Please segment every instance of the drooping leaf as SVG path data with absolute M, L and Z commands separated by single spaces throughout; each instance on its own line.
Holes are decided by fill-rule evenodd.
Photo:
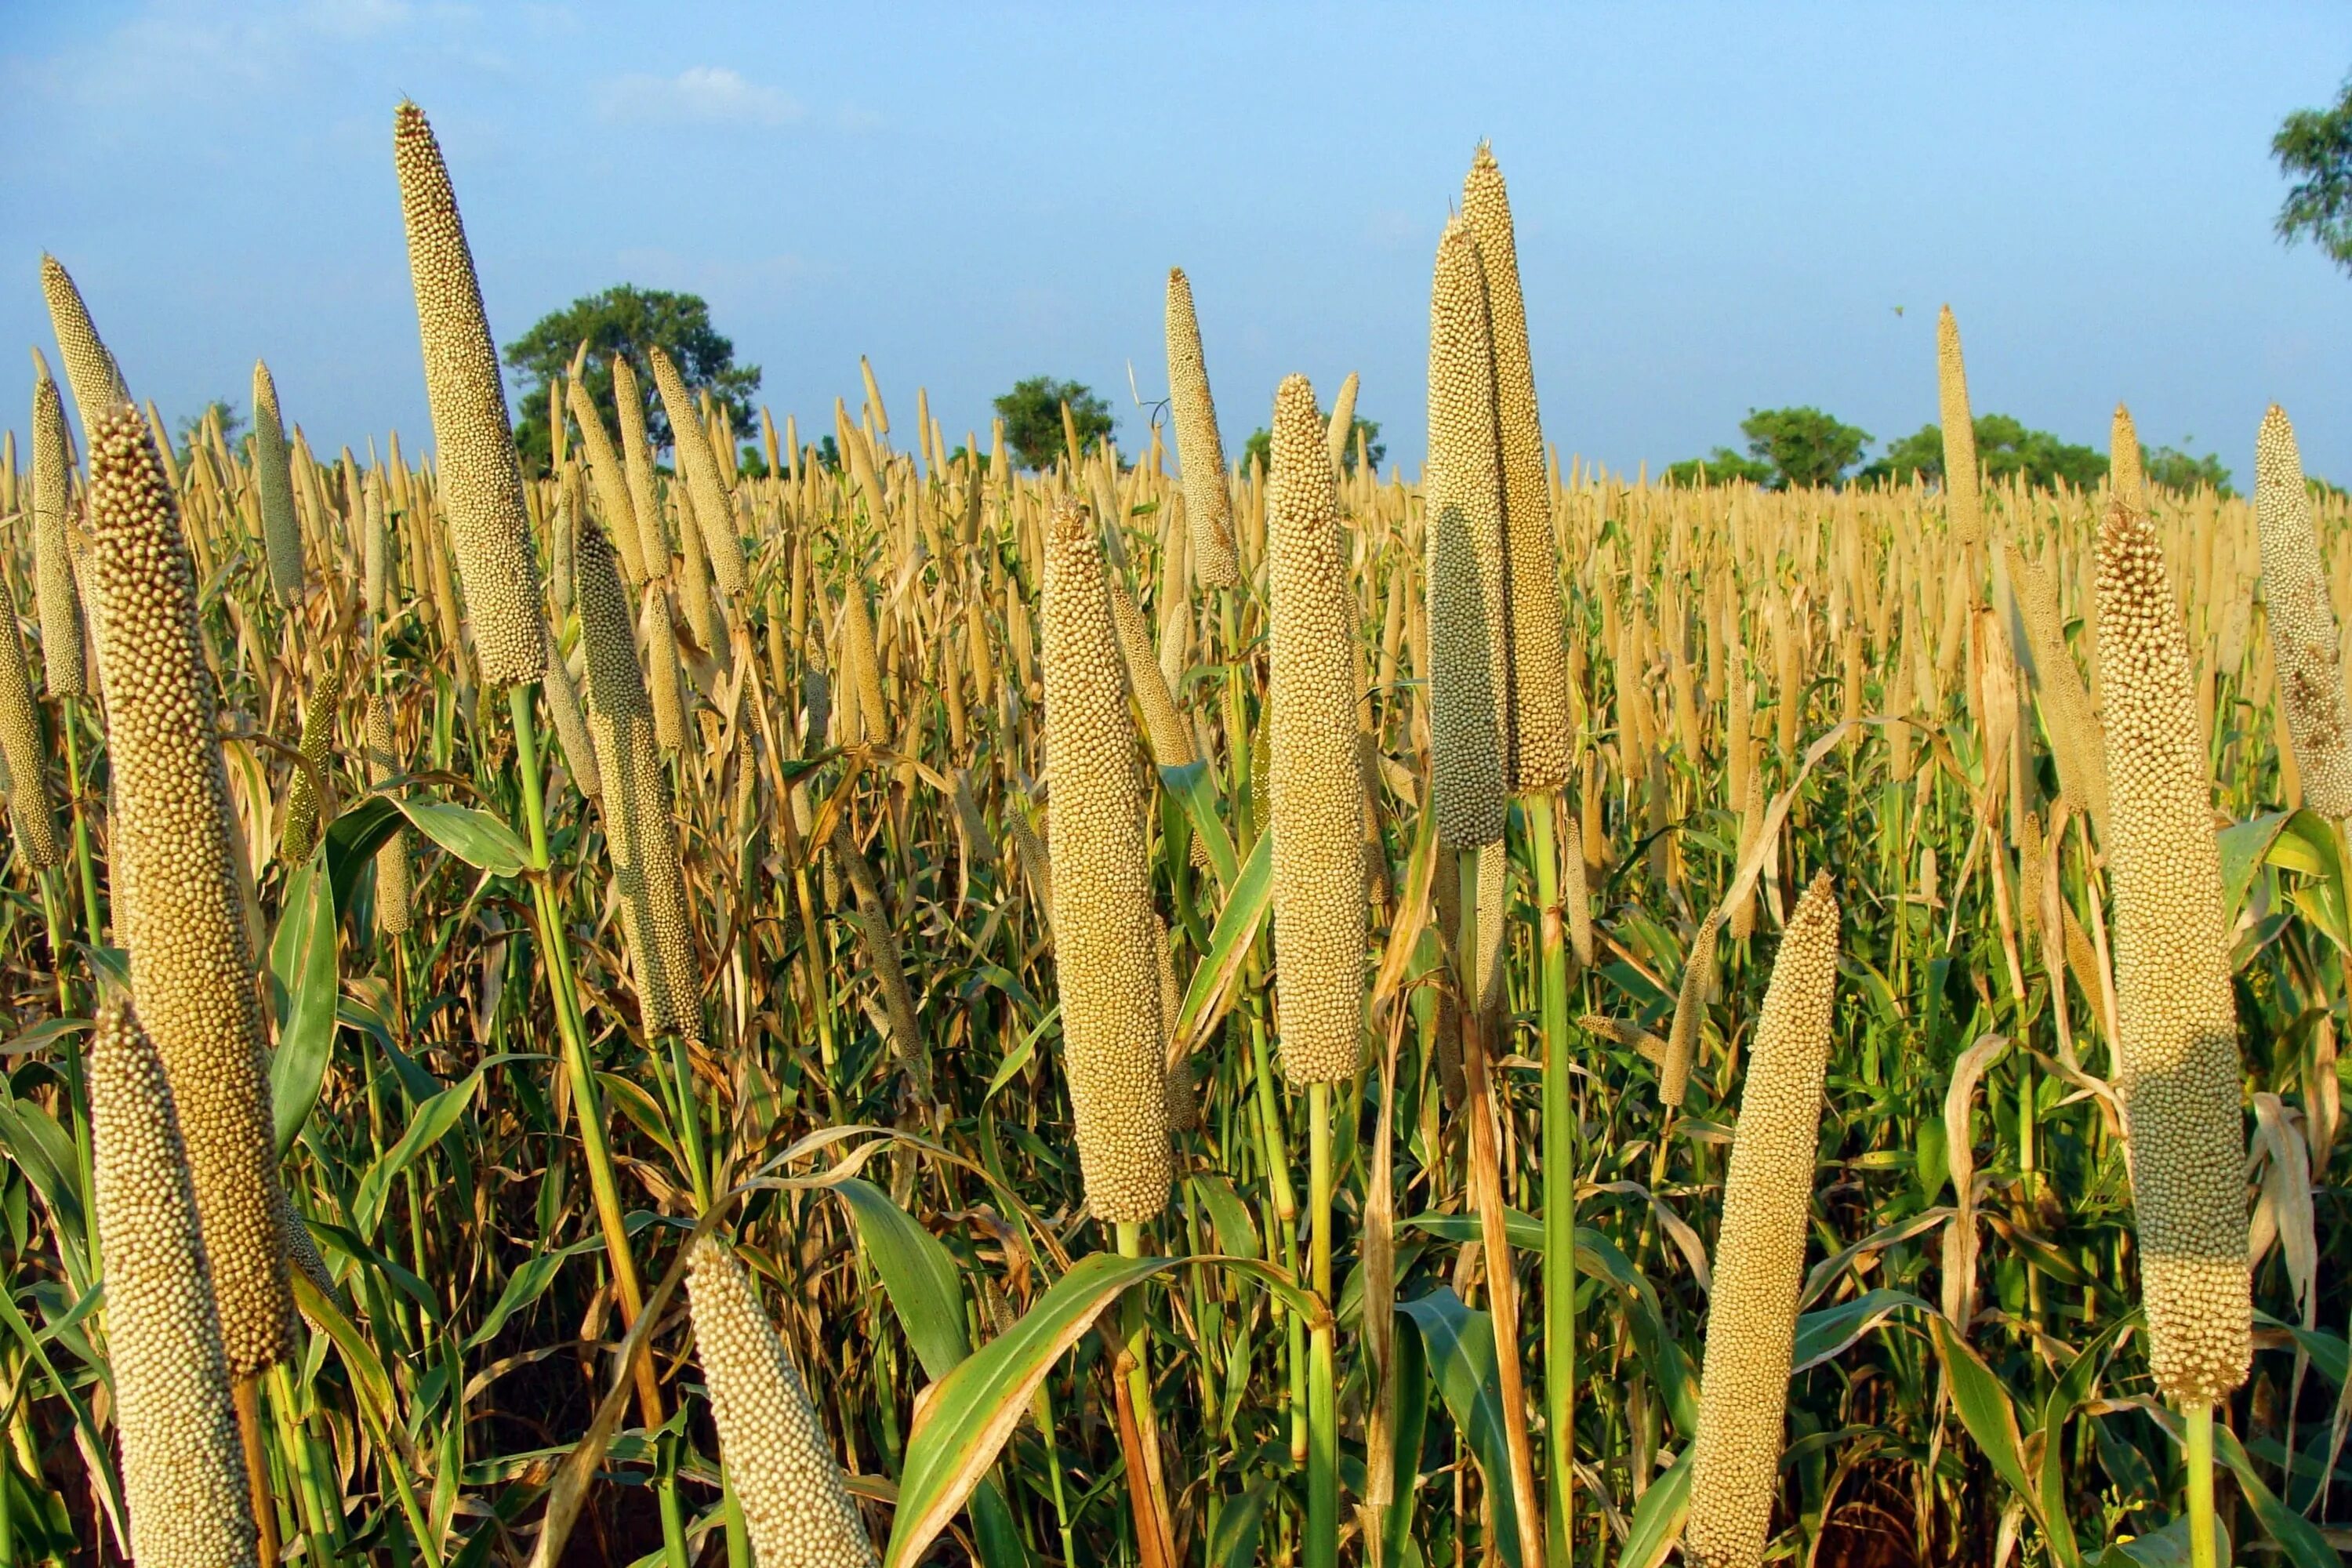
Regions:
M 1512 1468 L 1506 1434 L 1491 1316 L 1466 1307 L 1449 1287 L 1430 1294 L 1398 1305 L 1413 1321 L 1448 1409 L 1479 1462 L 1493 1505 L 1495 1543 L 1511 1568 L 1522 1568 Z
M 278 924 L 268 949 L 272 995 L 278 1010 L 278 1041 L 269 1064 L 277 1152 L 283 1157 L 291 1148 L 318 1100 L 333 1048 L 340 979 L 338 926 L 324 842 L 289 879 Z

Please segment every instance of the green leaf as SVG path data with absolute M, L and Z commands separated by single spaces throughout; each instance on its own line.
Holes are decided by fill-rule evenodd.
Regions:
M 1231 889 L 1213 931 L 1210 952 L 1200 962 L 1182 1002 L 1172 1037 L 1178 1055 L 1189 1054 L 1214 1025 L 1271 905 L 1271 835 L 1261 836 Z
M 277 1152 L 281 1158 L 290 1150 L 317 1101 L 333 1047 L 339 985 L 339 942 L 331 880 L 326 868 L 326 847 L 322 842 L 290 879 L 269 953 L 272 994 L 278 1007 L 278 1041 L 269 1065 Z
M 1992 1372 L 1958 1334 L 1948 1319 L 1939 1314 L 1930 1319 L 1931 1336 L 1957 1411 L 1968 1431 L 2000 1477 L 2013 1488 L 2039 1519 L 2041 1497 L 2027 1470 L 2015 1407 L 2008 1393 Z
M 1795 1334 L 1793 1373 L 1801 1373 L 1836 1357 L 1881 1321 L 1897 1311 L 1911 1310 L 1931 1313 L 1936 1310 L 1909 1293 L 1890 1289 L 1876 1289 L 1846 1301 L 1801 1315 Z
M 2292 814 L 2284 811 L 2265 814 L 2222 829 L 2217 834 L 2228 922 L 2233 927 L 2248 896 L 2255 875 L 2270 858 L 2273 846 Z
M 61 1231 L 75 1239 L 78 1249 L 87 1228 L 80 1198 L 78 1157 L 71 1139 L 45 1109 L 28 1100 L 0 1100 L 0 1150 L 18 1165 L 29 1185 L 37 1193 Z
M 1669 1331 L 1654 1286 L 1606 1235 L 1590 1227 L 1579 1226 L 1576 1235 L 1576 1258 L 1579 1273 L 1607 1282 L 1622 1291 L 1628 1303 L 1629 1321 L 1643 1366 L 1663 1397 L 1676 1431 L 1687 1440 L 1696 1433 L 1698 1418 L 1698 1388 L 1685 1352 Z
M 334 909 L 338 917 L 348 911 L 362 874 L 371 863 L 375 853 L 403 825 L 400 808 L 383 795 L 371 795 L 335 816 L 322 838 L 326 867 L 333 889 Z
M 536 1253 L 512 1273 L 499 1299 L 484 1321 L 465 1341 L 462 1349 L 470 1352 L 493 1340 L 513 1314 L 530 1306 L 551 1287 L 566 1260 L 583 1252 L 602 1249 L 604 1243 L 600 1236 L 550 1251 Z
M 1427 1417 L 1427 1356 L 1421 1335 L 1417 1331 L 1392 1336 L 1393 1377 L 1395 1382 L 1392 1499 L 1384 1523 L 1384 1563 L 1400 1563 L 1412 1539 L 1412 1522 L 1416 1509 L 1421 1457 Z
M 1478 1459 L 1493 1505 L 1495 1542 L 1510 1568 L 1521 1568 L 1513 1476 L 1499 1390 L 1492 1321 L 1487 1313 L 1468 1309 L 1449 1287 L 1398 1306 L 1414 1322 L 1452 1416 Z
M 1477 1215 L 1465 1213 L 1453 1214 L 1426 1213 L 1400 1219 L 1397 1225 L 1421 1229 L 1456 1244 L 1483 1240 L 1481 1222 Z M 1505 1224 L 1507 1238 L 1514 1252 L 1526 1252 L 1540 1257 L 1546 1248 L 1541 1222 L 1517 1210 L 1507 1210 Z M 1581 1232 L 1579 1238 L 1580 1244 L 1587 1236 L 1598 1233 Z
M 1177 1265 L 1179 1258 L 1129 1258 L 1097 1252 L 1083 1258 L 1043 1294 L 1013 1328 L 971 1355 L 935 1384 L 926 1415 L 908 1447 L 884 1568 L 905 1568 L 920 1560 L 979 1482 L 1029 1406 L 1030 1397 L 1062 1353 L 1076 1342 L 1126 1288 Z
M 1258 1562 L 1264 1513 L 1273 1482 L 1262 1479 L 1225 1504 L 1209 1538 L 1209 1561 L 1222 1568 L 1251 1568 Z
M 2284 1503 L 2263 1482 L 2236 1436 L 2217 1420 L 2214 1425 L 2215 1453 L 2231 1470 L 2265 1533 L 2282 1549 L 2296 1568 L 2344 1568 L 2342 1559 L 2316 1525 Z
M 396 803 L 398 809 L 424 834 L 453 856 L 478 869 L 499 876 L 517 876 L 530 865 L 530 850 L 508 826 L 488 814 L 448 803 L 420 799 L 404 799 Z
M 1234 847 L 1219 815 L 1206 762 L 1198 760 L 1181 768 L 1159 768 L 1162 787 L 1181 804 L 1221 886 L 1231 890 L 1235 884 L 1236 864 Z
M 454 1128 L 480 1086 L 488 1062 L 457 1084 L 432 1096 L 418 1106 L 401 1139 L 366 1171 L 357 1187 L 352 1210 L 355 1227 L 363 1237 L 373 1238 L 394 1179 Z
M 1653 1479 L 1638 1501 L 1617 1568 L 1657 1568 L 1678 1540 L 1688 1515 L 1690 1476 L 1696 1446 L 1688 1446 L 1668 1468 Z
M 1012 1049 L 1008 1050 L 983 1094 L 983 1103 L 990 1100 L 1026 1067 L 1032 1059 L 1040 1038 L 1060 1018 L 1060 1005 L 1058 1000 L 1045 1015 Z
M 964 1296 L 959 1268 L 943 1245 L 878 1188 L 863 1179 L 849 1178 L 831 1189 L 845 1202 L 856 1224 L 862 1246 L 878 1273 L 901 1327 L 929 1378 L 941 1380 L 971 1353 L 964 1311 Z
M 2179 1517 L 2158 1531 L 2110 1544 L 2095 1561 L 2095 1568 L 2188 1568 L 2192 1560 L 2189 1520 Z M 2231 1549 L 2226 1526 L 2218 1512 L 2212 1521 L 2216 1551 L 2213 1561 L 2219 1563 L 2231 1563 Z
M 1228 1178 L 1214 1173 L 1204 1173 L 1190 1178 L 1190 1188 L 1206 1208 L 1219 1251 L 1244 1258 L 1262 1257 L 1260 1239 L 1247 1206 L 1242 1203 Z

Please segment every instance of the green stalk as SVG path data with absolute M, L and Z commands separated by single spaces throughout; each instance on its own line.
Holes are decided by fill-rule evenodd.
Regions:
M 331 1520 L 334 1517 L 326 1497 L 317 1455 L 298 1420 L 296 1393 L 287 1363 L 281 1359 L 269 1370 L 271 1402 L 283 1461 L 294 1471 L 297 1511 L 306 1535 L 304 1561 L 334 1563 L 338 1558 Z
M 1294 1280 L 1300 1277 L 1297 1234 L 1297 1200 L 1291 1180 L 1280 1100 L 1271 1067 L 1263 1009 L 1262 971 L 1254 958 L 1245 979 L 1246 993 L 1253 1000 L 1250 1014 L 1252 1063 L 1257 1087 L 1258 1130 L 1276 1222 L 1267 1227 L 1269 1238 L 1278 1236 L 1283 1248 L 1283 1265 Z M 1291 1451 L 1294 1463 L 1303 1464 L 1307 1455 L 1305 1325 L 1296 1313 L 1277 1306 L 1276 1311 L 1286 1326 L 1291 1412 Z
M 2187 1426 L 2186 1454 L 2191 1568 L 2216 1568 L 2213 1535 L 2214 1516 L 2212 1409 L 2210 1403 L 2200 1402 L 2184 1408 Z
M 79 1034 L 67 1034 L 62 1042 L 69 1117 L 76 1154 L 80 1196 L 84 1215 L 92 1217 L 85 1231 L 89 1279 L 101 1277 L 101 1260 L 95 1205 L 94 1171 L 82 1041 Z M 60 1016 L 72 1017 L 77 1014 L 66 972 L 66 926 L 57 869 L 53 866 L 37 871 Z
M 72 823 L 75 856 L 83 902 L 87 938 L 94 946 L 100 942 L 102 927 L 86 814 L 83 808 L 78 740 L 73 700 L 59 700 L 59 725 L 66 758 L 68 792 Z
M 1577 1131 L 1570 1095 L 1568 1047 L 1569 981 L 1565 931 L 1560 902 L 1555 795 L 1545 794 L 1524 801 L 1536 879 L 1541 976 L 1540 1017 L 1543 1113 L 1542 1182 L 1544 1228 L 1544 1329 L 1548 1466 L 1547 1556 L 1553 1568 L 1568 1568 L 1571 1561 L 1576 1353 L 1575 1187 Z
M 532 870 L 531 883 L 539 942 L 546 970 L 601 1229 L 626 1324 L 633 1324 L 643 1310 L 642 1289 L 628 1244 L 604 1120 L 582 1026 L 576 984 L 550 875 L 543 792 L 537 750 L 532 700 L 535 682 L 509 688 L 509 710 L 515 732 Z M 642 1414 L 648 1428 L 661 1425 L 661 1403 L 652 1359 L 636 1362 L 637 1387 Z
M 1338 1560 L 1339 1500 L 1334 1373 L 1335 1326 L 1328 1313 L 1333 1307 L 1331 1233 L 1332 1196 L 1330 1085 L 1319 1082 L 1307 1087 L 1310 1155 L 1310 1231 L 1312 1288 L 1328 1314 L 1312 1331 L 1309 1352 L 1307 1521 L 1305 1556 L 1307 1568 L 1335 1568 Z

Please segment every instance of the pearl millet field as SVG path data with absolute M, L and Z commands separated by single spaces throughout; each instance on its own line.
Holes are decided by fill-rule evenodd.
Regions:
M 311 447 L 258 367 L 248 439 L 209 419 L 176 443 L 63 258 L 11 260 L 55 322 L 0 461 L 0 738 L 9 825 L 0 901 L 0 1563 L 498 1565 L 1659 1567 L 2336 1565 L 2352 1530 L 2342 1032 L 2352 942 L 2352 734 L 2345 678 L 2352 503 L 2304 478 L 2287 415 L 2261 408 L 2253 497 L 2156 484 L 2123 408 L 2105 479 L 2038 489 L 1979 468 L 1955 319 L 1934 363 L 1948 477 L 1820 489 L 1624 482 L 1542 427 L 1504 173 L 1481 147 L 1459 192 L 1432 192 L 1426 467 L 1378 472 L 1338 374 L 1225 415 L 1271 433 L 1262 457 L 1220 446 L 1213 280 L 1167 276 L 1164 424 L 1016 472 L 1001 428 L 949 449 L 910 365 L 869 368 L 861 407 L 774 412 L 741 432 L 657 351 L 558 377 L 551 454 L 520 459 L 460 212 L 467 154 L 403 103 L 390 127 L 432 426 L 340 453 Z

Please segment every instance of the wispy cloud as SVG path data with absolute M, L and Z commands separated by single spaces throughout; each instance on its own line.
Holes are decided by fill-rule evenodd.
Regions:
M 632 73 L 608 81 L 597 95 L 600 112 L 608 120 L 628 122 L 688 122 L 769 128 L 800 121 L 807 115 L 805 107 L 782 90 L 750 80 L 731 68 L 697 66 L 667 77 Z

